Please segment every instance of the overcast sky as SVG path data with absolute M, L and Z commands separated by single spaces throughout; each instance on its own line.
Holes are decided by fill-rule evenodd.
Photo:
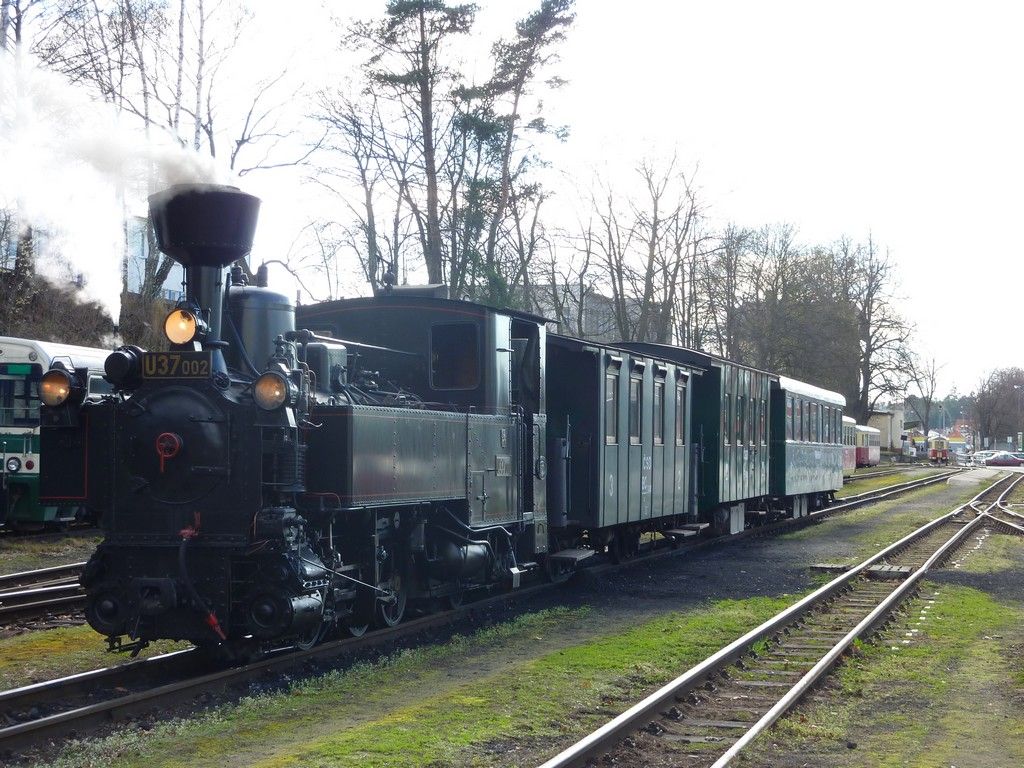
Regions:
M 941 389 L 973 390 L 982 374 L 996 367 L 1020 364 L 1021 249 L 1017 223 L 1023 210 L 1024 138 L 1020 85 L 1024 7 L 1014 2 L 753 2 L 632 0 L 628 3 L 578 0 L 577 17 L 556 70 L 569 84 L 547 101 L 551 116 L 571 128 L 570 140 L 548 152 L 548 159 L 570 179 L 587 177 L 596 164 L 623 175 L 640 157 L 677 154 L 688 168 L 698 168 L 697 181 L 712 220 L 752 226 L 784 221 L 796 226 L 803 242 L 826 242 L 844 235 L 864 241 L 870 233 L 898 262 L 904 311 L 918 326 L 919 349 L 943 363 Z M 475 41 L 465 43 L 467 58 L 485 57 L 488 43 L 536 5 L 526 0 L 482 0 Z M 365 17 L 379 12 L 384 2 L 362 0 L 329 7 Z M 329 32 L 308 43 L 308 51 L 330 48 Z M 293 24 L 303 22 L 297 5 Z

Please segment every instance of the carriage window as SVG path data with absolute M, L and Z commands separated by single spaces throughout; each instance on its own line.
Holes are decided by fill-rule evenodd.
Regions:
M 0 426 L 38 427 L 39 423 L 39 384 L 42 374 L 42 366 L 31 364 L 12 364 L 0 364 Z
M 752 397 L 748 397 L 746 432 L 746 439 L 749 445 L 753 445 L 756 439 L 755 435 L 756 425 L 755 415 L 757 400 Z
M 438 390 L 474 389 L 478 386 L 480 378 L 479 344 L 477 336 L 478 330 L 475 323 L 435 324 L 431 329 L 431 386 Z
M 759 426 L 760 444 L 763 446 L 767 445 L 768 415 L 767 410 L 768 406 L 766 400 L 762 398 L 760 401 L 759 422 Z
M 741 446 L 744 442 L 744 431 L 745 397 L 737 394 L 735 402 L 735 416 L 734 431 L 736 444 Z
M 629 418 L 630 444 L 639 444 L 641 441 L 641 428 L 642 398 L 641 394 L 642 380 L 638 378 L 631 377 L 629 393 L 630 398 L 629 407 Z
M 606 444 L 618 444 L 618 421 L 617 416 L 618 394 L 618 373 L 608 373 L 606 376 L 605 399 L 605 434 Z
M 785 416 L 786 432 L 786 440 L 794 440 L 794 401 L 792 396 L 786 396 L 786 412 Z
M 816 403 L 810 403 L 810 440 L 813 442 L 818 442 L 820 437 L 819 410 L 819 405 Z
M 724 394 L 724 402 L 722 412 L 722 424 L 721 431 L 724 444 L 730 444 L 730 426 L 732 422 L 731 394 Z
M 824 430 L 823 441 L 827 443 L 831 443 L 832 431 L 831 408 L 827 406 L 823 406 L 824 413 L 823 420 Z
M 653 439 L 655 444 L 664 445 L 665 401 L 664 403 L 665 384 L 663 381 L 656 381 L 654 385 L 653 397 L 654 399 L 654 408 Z
M 686 384 L 681 382 L 676 385 L 675 420 L 675 442 L 677 446 L 683 445 L 686 441 L 685 431 L 686 427 L 685 413 L 686 401 Z

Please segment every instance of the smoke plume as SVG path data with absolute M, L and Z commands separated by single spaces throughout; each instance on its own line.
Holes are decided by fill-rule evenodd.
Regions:
M 145 215 L 146 195 L 170 184 L 207 181 L 223 182 L 227 174 L 219 172 L 212 159 L 185 149 L 155 126 L 146 134 L 138 117 L 119 112 L 113 105 L 88 98 L 83 87 L 76 87 L 60 75 L 40 69 L 23 59 L 0 54 L 0 173 L 0 209 L 13 215 L 22 231 L 33 227 L 37 272 L 57 279 L 63 271 L 60 264 L 70 262 L 73 270 L 83 275 L 85 293 L 109 310 L 116 322 L 119 312 L 126 215 Z

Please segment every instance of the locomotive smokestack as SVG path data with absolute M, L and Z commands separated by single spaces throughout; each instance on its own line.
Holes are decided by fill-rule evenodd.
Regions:
M 259 199 L 230 186 L 209 184 L 175 185 L 149 197 L 150 215 L 159 249 L 186 268 L 186 296 L 208 314 L 210 332 L 203 345 L 213 350 L 214 368 L 225 371 L 220 340 L 223 297 L 223 278 L 224 268 L 247 255 L 252 247 L 260 203 Z

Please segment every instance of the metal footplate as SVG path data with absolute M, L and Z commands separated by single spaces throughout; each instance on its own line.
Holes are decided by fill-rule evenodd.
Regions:
M 674 529 L 669 529 L 664 531 L 664 535 L 679 538 L 683 538 L 695 536 L 697 535 L 698 531 L 690 529 L 678 528 Z
M 549 559 L 556 560 L 566 561 L 573 564 L 577 564 L 595 554 L 595 550 L 582 548 L 572 548 L 558 551 L 549 555 Z

